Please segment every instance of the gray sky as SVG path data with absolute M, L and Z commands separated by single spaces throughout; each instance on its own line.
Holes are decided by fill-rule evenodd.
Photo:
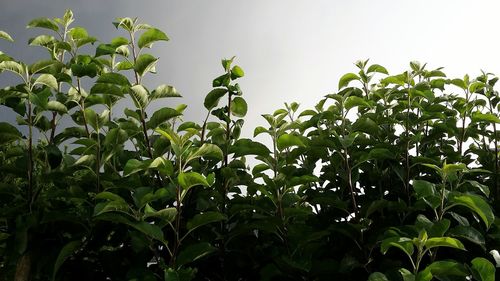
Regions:
M 377 0 L 258 0 L 246 1 L 224 0 L 50 0 L 0 0 L 0 29 L 8 32 L 16 39 L 16 44 L 0 41 L 0 50 L 19 59 L 33 63 L 43 52 L 36 48 L 27 46 L 27 40 L 44 30 L 26 30 L 25 26 L 32 19 L 38 17 L 61 17 L 67 8 L 73 9 L 76 20 L 74 24 L 87 28 L 89 34 L 107 42 L 115 36 L 124 35 L 111 24 L 115 17 L 136 17 L 165 31 L 172 40 L 166 43 L 157 43 L 152 50 L 160 57 L 156 75 L 145 82 L 151 88 L 164 83 L 174 85 L 185 98 L 165 101 L 172 107 L 179 103 L 189 104 L 185 119 L 200 122 L 204 114 L 203 99 L 210 89 L 212 79 L 221 74 L 220 58 L 237 56 L 236 63 L 244 69 L 246 76 L 240 81 L 249 109 L 244 132 L 248 138 L 255 126 L 265 124 L 260 114 L 269 113 L 282 106 L 284 102 L 298 101 L 303 109 L 310 108 L 324 95 L 335 92 L 341 74 L 357 70 L 353 64 L 356 60 L 370 58 L 370 62 L 382 64 L 393 74 L 406 70 L 410 60 L 426 61 L 431 68 L 444 67 L 447 75 L 462 77 L 466 72 L 475 77 L 480 69 L 500 74 L 499 53 L 500 2 L 483 0 L 470 1 L 456 0 Z M 6 108 L 0 108 L 0 117 L 2 121 L 10 118 Z M 0 78 L 0 87 L 6 86 L 7 80 Z

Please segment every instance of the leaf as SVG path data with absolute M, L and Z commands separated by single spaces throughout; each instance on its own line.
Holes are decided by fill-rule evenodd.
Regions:
M 158 127 L 160 125 L 169 120 L 178 116 L 182 115 L 181 113 L 176 110 L 172 108 L 165 107 L 158 110 L 154 112 L 151 118 L 147 123 L 147 127 L 150 129 L 154 129 Z
M 180 267 L 191 262 L 193 262 L 209 255 L 213 253 L 218 249 L 214 247 L 209 243 L 207 242 L 200 242 L 202 243 L 193 244 L 188 246 L 183 250 L 180 252 L 177 258 L 177 266 Z
M 433 237 L 428 239 L 425 243 L 425 247 L 429 249 L 436 247 L 449 247 L 457 249 L 465 250 L 465 248 L 463 244 L 457 239 L 449 237 Z
M 423 198 L 431 196 L 433 196 L 436 194 L 436 190 L 434 184 L 424 180 L 413 180 L 413 187 L 417 196 L 417 198 Z
M 152 217 L 156 217 L 164 220 L 168 222 L 173 222 L 175 218 L 177 215 L 177 209 L 174 207 L 169 207 L 171 208 L 166 208 L 152 213 L 148 213 L 144 216 L 145 218 Z
M 473 211 L 482 219 L 488 229 L 493 224 L 495 217 L 492 210 L 490 205 L 481 197 L 479 195 L 469 194 L 454 196 L 451 197 L 450 202 L 454 204 L 463 206 L 468 208 Z
M 247 155 L 256 155 L 265 157 L 270 155 L 271 153 L 269 149 L 264 145 L 258 142 L 255 142 L 251 140 L 247 139 L 238 139 L 230 148 L 230 153 L 234 153 L 234 157 L 239 157 Z
M 104 146 L 106 147 L 115 148 L 124 144 L 124 142 L 128 140 L 128 135 L 126 131 L 120 128 L 114 128 L 110 130 L 109 131 L 105 137 L 104 142 Z
M 196 172 L 181 172 L 178 176 L 178 181 L 181 187 L 185 190 L 187 190 L 194 186 L 202 185 L 203 186 L 208 187 L 209 185 L 205 177 L 202 175 Z
M 246 101 L 241 97 L 235 97 L 231 102 L 231 113 L 235 116 L 240 118 L 245 116 L 247 112 L 248 108 Z
M 156 58 L 149 54 L 141 54 L 137 59 L 134 66 L 134 70 L 142 77 L 145 73 L 150 72 L 155 73 L 155 66 L 158 60 L 158 58 Z
M 0 122 L 0 144 L 3 145 L 10 142 L 20 139 L 21 139 L 22 135 L 17 129 L 17 128 L 10 124 L 5 122 Z
M 189 156 L 187 161 L 190 161 L 197 158 L 202 157 L 208 157 L 218 159 L 220 160 L 223 159 L 223 153 L 221 149 L 216 145 L 207 143 L 204 143 L 201 147 L 196 150 L 193 154 Z
M 68 110 L 66 106 L 60 102 L 59 101 L 51 100 L 50 102 L 49 100 L 46 106 L 46 109 L 52 111 L 56 112 L 62 115 L 68 112 Z
M 0 70 L 4 70 L 13 72 L 24 78 L 25 72 L 25 67 L 23 67 L 23 65 L 17 62 L 13 61 L 4 61 L 0 63 Z
M 159 41 L 168 41 L 169 39 L 167 35 L 165 33 L 158 29 L 154 28 L 150 28 L 143 33 L 142 33 L 138 40 L 138 44 L 137 42 L 139 48 L 143 48 L 145 47 L 150 48 L 154 42 Z
M 53 75 L 49 74 L 41 74 L 35 81 L 33 84 L 34 85 L 38 84 L 45 85 L 53 89 L 57 89 L 58 87 L 58 83 L 56 79 Z
M 181 96 L 173 86 L 163 84 L 163 85 L 158 86 L 151 94 L 150 97 L 151 100 L 169 97 L 181 97 Z
M 37 18 L 32 20 L 28 23 L 27 28 L 31 28 L 36 27 L 49 29 L 54 31 L 58 31 L 59 30 L 59 26 L 52 20 L 48 18 Z
M 394 247 L 395 247 L 401 250 L 409 257 L 411 257 L 414 251 L 414 247 L 412 242 L 411 239 L 404 237 L 391 237 L 383 240 L 381 246 L 381 250 L 382 254 L 386 254 L 389 248 Z
M 207 94 L 204 101 L 204 105 L 207 110 L 210 110 L 218 105 L 220 98 L 224 96 L 227 92 L 228 90 L 224 88 L 217 88 L 215 89 L 214 89 Z
M 231 79 L 233 79 L 233 80 L 244 76 L 244 72 L 240 67 L 236 65 L 237 66 L 234 66 L 231 70 Z
M 389 280 L 386 276 L 386 275 L 380 272 L 375 272 L 369 275 L 368 281 L 389 281 Z
M 144 170 L 144 167 L 142 162 L 136 159 L 129 159 L 125 165 L 123 171 L 123 176 L 125 177 L 137 172 Z
M 499 119 L 496 115 L 489 113 L 473 112 L 471 118 L 474 123 L 484 122 L 489 123 L 500 123 L 500 117 Z
M 97 194 L 96 193 L 95 199 L 102 199 L 111 201 L 126 202 L 122 197 L 114 193 L 108 191 L 104 191 Z
M 353 73 L 347 73 L 342 76 L 339 81 L 338 88 L 339 90 L 347 86 L 349 83 L 350 82 L 354 80 L 360 80 L 359 76 Z
M 143 86 L 139 84 L 140 85 L 135 85 L 131 87 L 129 92 L 132 97 L 136 107 L 143 109 L 146 107 L 149 102 L 149 97 L 148 99 L 149 94 L 146 88 Z
M 385 67 L 382 66 L 378 64 L 374 64 L 367 68 L 367 73 L 376 72 L 388 75 L 388 72 Z
M 288 134 L 283 134 L 279 136 L 277 140 L 277 147 L 280 151 L 286 148 L 288 148 L 292 146 L 296 146 L 305 147 L 305 145 L 299 137 L 294 135 Z
M 435 277 L 458 276 L 464 277 L 464 278 L 469 275 L 469 273 L 465 266 L 462 264 L 452 260 L 448 261 L 442 260 L 444 261 L 438 261 L 434 262 L 428 266 L 425 270 L 426 271 L 430 271 L 434 278 Z M 441 280 L 441 278 L 437 279 Z
M 477 257 L 472 260 L 472 269 L 474 274 L 473 275 L 475 279 L 475 280 L 482 281 L 494 281 L 495 279 L 495 272 L 496 270 L 494 266 L 491 262 L 484 258 L 480 257 Z
M 52 275 L 52 280 L 55 280 L 58 271 L 64 262 L 76 252 L 76 251 L 81 245 L 81 241 L 72 241 L 63 246 L 63 247 L 60 251 L 55 262 Z
M 51 68 L 51 67 L 58 68 L 62 67 L 62 64 L 57 61 L 53 60 L 40 60 L 42 61 L 38 61 L 29 66 L 29 73 L 33 74 L 49 69 L 50 72 Z
M 204 213 L 195 215 L 192 219 L 187 222 L 187 230 L 192 231 L 204 225 L 210 224 L 216 222 L 221 221 L 226 219 L 224 215 L 218 212 L 213 211 L 209 211 Z
M 109 95 L 117 97 L 123 97 L 124 94 L 121 89 L 118 86 L 111 84 L 97 83 L 93 85 L 90 91 L 90 94 L 98 94 Z
M 97 83 L 103 83 L 116 85 L 121 86 L 130 86 L 130 83 L 127 77 L 121 74 L 117 73 L 103 73 L 103 74 L 99 76 L 96 82 Z
M 479 231 L 472 227 L 468 226 L 459 225 L 449 230 L 447 234 L 455 237 L 469 240 L 471 242 L 476 244 L 480 246 L 485 250 L 485 239 L 484 237 Z
M 355 96 L 351 96 L 347 98 L 344 103 L 344 107 L 348 110 L 349 110 L 354 107 L 370 107 L 369 103 L 364 99 L 360 97 Z
M 458 172 L 463 172 L 467 170 L 467 168 L 465 164 L 463 163 L 460 163 L 456 164 L 445 164 L 442 169 L 443 173 L 448 177 L 453 175 Z
M 0 30 L 0 38 L 11 42 L 14 42 L 13 38 L 6 32 L 2 30 Z

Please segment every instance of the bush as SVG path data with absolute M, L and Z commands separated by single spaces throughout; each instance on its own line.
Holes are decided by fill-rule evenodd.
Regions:
M 31 28 L 42 28 L 50 34 L 34 37 L 28 44 L 46 49 L 50 57 L 28 65 L 0 52 L 0 71 L 15 73 L 20 84 L 0 89 L 0 103 L 17 115 L 17 125 L 0 122 L 0 275 L 3 280 L 413 280 L 494 280 L 500 240 L 500 224 L 494 213 L 500 197 L 498 148 L 499 96 L 495 88 L 498 78 L 486 72 L 475 78 L 449 79 L 440 69 L 430 70 L 414 61 L 408 71 L 391 76 L 383 66 L 360 60 L 357 73 L 347 73 L 340 79 L 338 92 L 325 96 L 313 109 L 299 110 L 299 103 L 285 103 L 285 107 L 263 116 L 268 126 L 255 128 L 254 136 L 265 135 L 271 142 L 270 147 L 239 135 L 248 109 L 237 80 L 244 76 L 243 69 L 234 64 L 234 58 L 222 60 L 222 74 L 213 80 L 213 89 L 205 97 L 206 118 L 202 125 L 181 120 L 185 104 L 149 112 L 148 105 L 155 100 L 181 97 L 174 87 L 166 84 L 153 87 L 144 84 L 142 78 L 154 71 L 158 59 L 146 52 L 159 41 L 169 41 L 165 32 L 131 18 L 119 18 L 114 24 L 124 35 L 102 45 L 82 27 L 72 27 L 73 15 L 69 10 L 61 19 L 36 18 L 27 25 Z M 119 100 L 130 98 L 135 106 L 116 113 L 114 106 Z M 95 54 L 82 53 L 82 47 L 90 44 Z M 0 38 L 13 41 L 7 33 L 0 31 Z

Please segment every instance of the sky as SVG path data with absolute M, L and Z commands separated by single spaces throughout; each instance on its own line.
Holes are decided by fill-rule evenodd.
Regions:
M 467 73 L 474 77 L 482 70 L 500 74 L 500 2 L 492 0 L 465 1 L 461 0 L 261 0 L 244 1 L 232 0 L 42 0 L 0 0 L 0 28 L 14 36 L 15 44 L 0 40 L 0 50 L 20 60 L 31 63 L 45 56 L 41 49 L 27 46 L 27 41 L 42 31 L 24 28 L 31 19 L 39 17 L 62 17 L 66 9 L 72 9 L 76 19 L 74 25 L 85 27 L 91 35 L 105 42 L 124 34 L 111 24 L 116 17 L 138 17 L 141 22 L 148 23 L 166 32 L 171 40 L 154 44 L 153 53 L 160 57 L 156 73 L 144 82 L 152 89 L 160 84 L 171 84 L 183 95 L 183 99 L 169 99 L 153 105 L 158 108 L 162 106 L 174 107 L 180 103 L 189 104 L 184 119 L 201 123 L 206 112 L 203 106 L 204 97 L 210 91 L 212 79 L 222 74 L 221 59 L 236 56 L 235 62 L 245 70 L 245 77 L 239 81 L 249 108 L 243 132 L 244 137 L 251 137 L 254 127 L 266 124 L 261 114 L 270 113 L 288 103 L 295 101 L 301 104 L 301 110 L 313 107 L 323 96 L 337 91 L 338 80 L 344 73 L 357 71 L 354 62 L 366 59 L 384 66 L 394 75 L 409 69 L 409 62 L 415 60 L 428 64 L 429 68 L 443 67 L 450 78 L 461 77 Z M 0 121 L 12 121 L 13 116 L 9 109 L 0 106 Z M 0 88 L 12 82 L 0 74 Z

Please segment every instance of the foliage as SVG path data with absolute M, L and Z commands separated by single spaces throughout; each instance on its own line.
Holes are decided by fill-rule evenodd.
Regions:
M 73 13 L 68 10 L 61 19 L 38 18 L 30 22 L 27 28 L 40 28 L 47 32 L 32 39 L 28 44 L 48 50 L 48 58 L 28 65 L 0 52 L 0 72 L 20 83 L 0 89 L 0 103 L 17 115 L 17 124 L 0 123 L 0 275 L 3 280 L 329 280 L 494 280 L 500 244 L 500 222 L 495 215 L 500 197 L 497 123 L 500 123 L 500 99 L 495 87 L 498 77 L 484 72 L 476 78 L 448 79 L 442 69 L 430 70 L 417 62 L 410 63 L 410 70 L 391 76 L 383 66 L 365 61 L 357 61 L 358 72 L 345 74 L 339 81 L 337 91 L 324 97 L 313 109 L 299 110 L 299 103 L 285 103 L 285 107 L 263 116 L 267 125 L 254 128 L 254 139 L 240 137 L 248 107 L 237 81 L 245 75 L 241 67 L 234 64 L 234 58 L 222 60 L 223 73 L 212 81 L 212 89 L 202 102 L 208 112 L 201 125 L 181 119 L 186 105 L 170 105 L 180 94 L 169 84 L 146 86 L 144 76 L 154 74 L 159 59 L 148 53 L 151 46 L 170 39 L 163 31 L 132 18 L 118 18 L 114 24 L 123 35 L 102 44 L 82 27 L 73 27 Z M 117 101 L 129 99 L 135 107 L 115 112 Z M 163 107 L 151 113 L 148 105 L 159 98 Z M 0 37 L 7 43 L 14 38 L 0 30 Z M 269 148 L 255 139 L 259 136 L 270 140 Z

